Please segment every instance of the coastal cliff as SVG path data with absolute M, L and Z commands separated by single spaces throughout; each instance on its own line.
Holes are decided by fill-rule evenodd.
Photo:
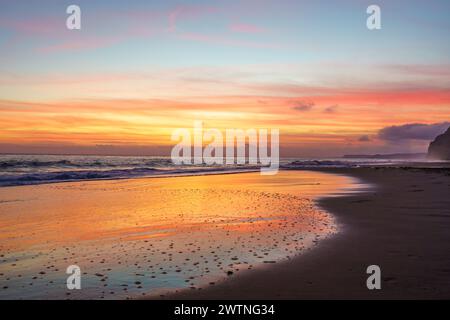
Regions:
M 450 127 L 449 127 L 446 132 L 436 137 L 430 144 L 428 150 L 428 158 L 432 159 L 445 160 L 450 160 Z

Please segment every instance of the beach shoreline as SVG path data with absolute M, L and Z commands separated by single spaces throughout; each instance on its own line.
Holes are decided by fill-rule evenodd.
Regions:
M 138 179 L 58 183 L 0 188 L 0 248 L 2 252 L 0 263 L 0 299 L 15 298 L 38 299 L 118 299 L 157 296 L 188 288 L 192 289 L 205 288 L 212 283 L 221 282 L 229 276 L 251 271 L 295 256 L 336 232 L 334 219 L 328 212 L 315 206 L 313 200 L 323 196 L 343 192 L 355 185 L 350 177 L 307 171 L 284 172 L 272 176 L 264 176 L 254 172 L 250 173 Z M 82 272 L 83 290 L 71 291 L 66 289 L 66 267 L 76 264 Z
M 94 286 L 111 278 L 121 279 L 128 272 L 114 273 L 114 261 L 107 252 L 129 242 L 134 258 L 130 260 L 119 251 L 126 266 L 134 265 L 147 271 L 127 276 L 128 285 L 141 284 L 144 274 L 150 273 L 154 279 L 165 264 L 150 266 L 147 262 L 149 240 L 154 238 L 148 214 L 153 211 L 162 214 L 169 208 L 176 214 L 184 207 L 177 199 L 187 199 L 196 193 L 195 203 L 203 203 L 203 199 L 220 196 L 229 199 L 230 193 L 208 193 L 210 188 L 222 189 L 228 182 L 233 184 L 227 188 L 249 189 L 234 200 L 247 194 L 251 197 L 235 204 L 231 211 L 237 214 L 231 225 L 247 214 L 241 205 L 262 205 L 253 198 L 257 180 L 268 184 L 258 186 L 266 206 L 273 206 L 269 211 L 277 212 L 280 191 L 285 196 L 302 189 L 306 193 L 302 196 L 314 199 L 311 204 L 331 216 L 338 231 L 299 251 L 292 247 L 288 258 L 226 275 L 227 267 L 221 271 L 224 276 L 211 284 L 193 283 L 175 290 L 148 291 L 145 286 L 136 290 L 151 299 L 220 299 L 229 300 L 262 299 L 444 299 L 450 298 L 450 200 L 447 195 L 450 188 L 450 168 L 393 167 L 359 168 L 310 168 L 289 173 L 285 170 L 270 183 L 255 173 L 225 174 L 214 176 L 167 177 L 166 179 L 142 178 L 124 180 L 92 181 L 2 188 L 4 210 L 14 222 L 14 212 L 34 210 L 38 202 L 42 217 L 47 216 L 47 210 L 54 210 L 55 218 L 62 214 L 52 233 L 56 238 L 50 238 L 45 241 L 59 240 L 59 234 L 64 234 L 74 241 L 82 234 L 83 240 L 114 236 L 120 241 L 105 251 L 102 261 L 89 264 L 90 283 Z M 373 264 L 381 266 L 382 289 L 369 291 L 366 286 L 366 268 Z M 72 260 L 73 255 L 82 252 L 82 260 L 90 260 L 89 253 L 72 249 L 57 255 L 61 258 Z M 65 219 L 81 215 L 78 206 L 81 202 L 87 217 L 79 220 L 78 231 L 72 235 L 74 219 Z M 97 227 L 92 223 L 100 221 L 91 214 L 93 209 L 109 217 Z M 176 240 L 170 246 L 151 251 L 151 265 L 162 250 L 170 252 Z M 58 201 L 65 199 L 74 203 L 61 212 L 58 202 L 53 202 L 56 194 Z M 45 271 L 50 276 L 61 273 L 50 263 Z M 48 286 L 46 275 L 38 275 L 36 281 L 42 286 Z M 241 246 L 247 250 L 254 247 L 237 242 L 232 247 Z M 208 207 L 195 205 L 192 212 L 202 208 L 207 212 Z M 202 268 L 192 261 L 201 278 Z M 276 190 L 273 198 L 265 198 L 271 190 Z M 192 184 L 201 186 L 200 190 L 191 189 Z M 118 294 L 107 294 L 103 298 L 112 298 Z M 44 221 L 36 215 L 36 224 Z M 268 237 L 266 246 L 274 245 Z M 64 232 L 56 232 L 61 227 L 66 228 Z M 140 227 L 143 218 L 149 219 Z M 290 230 L 299 233 L 291 224 Z M 281 183 L 283 189 L 273 187 Z M 134 213 L 123 221 L 123 216 Z M 93 275 L 99 271 L 103 276 Z M 156 207 L 154 201 L 161 202 Z M 162 216 L 157 219 L 167 220 Z
M 450 200 L 448 196 L 450 188 L 450 169 L 437 168 L 380 167 L 376 168 L 307 169 L 328 173 L 341 174 L 359 179 L 376 187 L 361 193 L 350 194 L 343 197 L 327 197 L 319 200 L 318 204 L 329 212 L 337 219 L 341 232 L 328 239 L 321 241 L 316 247 L 289 261 L 233 277 L 219 284 L 200 290 L 185 290 L 163 297 L 167 299 L 381 299 L 450 299 L 450 220 Z M 367 273 L 366 268 L 373 264 L 381 266 L 382 290 L 368 290 L 366 286 Z

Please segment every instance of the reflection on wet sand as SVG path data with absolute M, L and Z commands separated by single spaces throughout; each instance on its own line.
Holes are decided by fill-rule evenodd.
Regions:
M 287 259 L 310 248 L 320 240 L 337 231 L 332 216 L 314 206 L 314 198 L 342 190 L 352 185 L 353 181 L 348 177 L 312 172 L 286 171 L 274 176 L 262 176 L 257 173 L 229 174 L 185 177 L 83 182 L 4 188 L 0 188 L 0 298 L 103 298 L 110 299 L 160 295 L 185 288 L 202 289 L 237 273 Z M 66 286 L 66 267 L 77 264 L 82 270 L 82 290 L 68 290 Z

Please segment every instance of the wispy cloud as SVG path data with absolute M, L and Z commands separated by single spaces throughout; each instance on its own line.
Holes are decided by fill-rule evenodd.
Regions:
M 200 19 L 214 13 L 219 9 L 209 6 L 195 5 L 189 6 L 185 5 L 166 10 L 148 10 L 137 11 L 133 10 L 117 11 L 104 10 L 95 15 L 98 19 L 94 20 L 83 15 L 82 31 L 68 31 L 65 26 L 65 20 L 60 17 L 48 16 L 39 16 L 26 19 L 17 19 L 5 18 L 0 19 L 0 26 L 12 32 L 12 38 L 8 43 L 15 44 L 26 42 L 33 43 L 35 51 L 41 53 L 56 53 L 96 49 L 116 45 L 133 38 L 145 38 L 156 35 L 163 35 L 168 32 L 183 31 L 177 26 L 180 22 Z M 103 21 L 110 28 L 105 28 L 99 21 Z M 41 45 L 52 41 L 53 44 Z M 110 21 L 115 21 L 111 26 Z M 31 37 L 33 42 L 28 41 Z
M 35 50 L 40 53 L 46 53 L 48 54 L 68 51 L 72 52 L 102 48 L 114 45 L 121 42 L 121 41 L 126 40 L 124 36 L 94 37 L 89 36 L 87 37 L 79 37 L 69 40 L 60 42 L 56 44 L 38 48 Z
M 340 107 L 337 105 L 332 105 L 330 106 L 325 108 L 324 111 L 326 113 L 334 113 L 338 111 L 336 110 Z
M 450 77 L 450 65 L 446 64 L 442 65 L 430 64 L 397 64 L 395 65 L 387 65 L 383 67 L 388 70 L 402 73 L 411 74 L 417 76 L 419 75 L 424 76 L 437 76 Z
M 61 34 L 61 30 L 64 30 L 65 26 L 65 21 L 54 17 L 50 17 L 45 17 L 35 18 L 25 19 L 27 20 L 22 19 L 2 18 L 0 21 L 0 25 L 2 28 L 11 30 L 18 34 L 34 36 L 39 35 L 48 37 L 53 36 L 57 34 Z
M 218 7 L 193 5 L 189 6 L 185 5 L 179 5 L 174 8 L 168 12 L 168 26 L 167 30 L 170 32 L 174 32 L 179 30 L 178 25 L 180 21 L 201 19 L 201 17 L 217 13 L 219 11 Z
M 297 111 L 302 111 L 302 112 L 306 111 L 310 111 L 314 106 L 315 105 L 314 102 L 310 101 L 305 101 L 301 100 L 303 101 L 296 101 L 294 106 L 291 108 Z
M 234 32 L 241 33 L 246 33 L 251 34 L 262 33 L 266 32 L 266 29 L 263 28 L 255 25 L 242 23 L 238 23 L 230 25 L 230 30 Z

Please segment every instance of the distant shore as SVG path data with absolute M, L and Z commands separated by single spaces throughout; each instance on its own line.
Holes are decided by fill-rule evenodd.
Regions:
M 450 169 L 432 168 L 381 168 L 316 169 L 322 172 L 336 173 L 355 177 L 376 186 L 373 190 L 344 197 L 331 197 L 320 200 L 318 204 L 333 214 L 340 226 L 341 232 L 327 240 L 322 241 L 313 249 L 291 260 L 230 278 L 223 282 L 201 290 L 186 290 L 164 297 L 168 299 L 365 299 L 450 299 Z M 380 265 L 382 280 L 382 290 L 368 290 L 366 286 L 366 267 L 373 264 Z

